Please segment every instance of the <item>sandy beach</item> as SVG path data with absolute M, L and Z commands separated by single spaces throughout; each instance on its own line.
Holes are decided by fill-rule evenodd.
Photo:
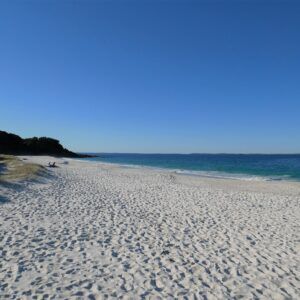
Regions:
M 115 165 L 45 157 L 26 157 L 27 161 L 45 165 L 50 161 L 57 161 L 58 168 L 48 169 L 48 175 L 34 181 L 0 185 L 0 299 L 222 299 L 300 299 L 300 183 L 283 181 L 277 182 L 250 181 L 204 178 L 142 168 L 128 168 Z

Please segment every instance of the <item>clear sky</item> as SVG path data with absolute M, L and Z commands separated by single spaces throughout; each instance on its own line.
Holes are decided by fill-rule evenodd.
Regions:
M 114 152 L 233 152 L 269 152 L 273 153 L 300 152 L 300 1 L 200 1 L 99 1 L 11 1 L 1 0 L 0 5 L 0 129 L 18 134 L 23 137 L 38 136 L 48 136 L 60 139 L 64 145 L 75 151 Z

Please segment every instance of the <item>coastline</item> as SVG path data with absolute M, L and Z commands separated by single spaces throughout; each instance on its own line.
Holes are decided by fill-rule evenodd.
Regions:
M 260 181 L 260 180 L 269 181 L 287 181 L 300 182 L 300 155 L 278 154 L 271 155 L 271 154 L 209 154 L 145 154 L 123 153 L 99 153 L 96 158 L 90 158 L 85 160 L 96 162 L 111 163 L 129 167 L 144 167 L 164 170 L 188 175 L 192 175 L 213 178 L 223 178 L 249 180 Z
M 291 179 L 282 179 L 278 180 L 276 179 L 272 180 L 272 179 L 266 177 L 253 175 L 243 174 L 239 174 L 223 173 L 222 176 L 218 176 L 219 172 L 215 175 L 210 175 L 210 172 L 200 171 L 180 170 L 176 169 L 156 167 L 150 166 L 130 164 L 110 163 L 112 162 L 97 161 L 81 159 L 66 158 L 81 163 L 93 164 L 101 166 L 114 167 L 112 168 L 139 170 L 143 172 L 153 172 L 164 173 L 167 175 L 173 175 L 178 177 L 189 178 L 195 183 L 204 183 L 211 184 L 217 186 L 221 186 L 223 181 L 225 189 L 226 185 L 235 186 L 241 189 L 251 187 L 254 192 L 256 187 L 263 187 L 265 182 L 267 187 L 273 186 L 275 188 L 284 188 L 282 189 L 289 188 L 293 189 L 299 187 L 300 187 L 300 181 Z
M 172 175 L 177 177 L 178 181 L 186 185 L 192 185 L 198 187 L 207 187 L 216 189 L 259 192 L 281 193 L 283 191 L 288 194 L 290 193 L 300 196 L 300 181 L 294 180 L 265 180 L 264 178 L 256 176 L 254 180 L 250 180 L 246 177 L 217 176 L 211 176 L 189 173 L 182 173 L 175 169 L 162 168 L 139 165 L 133 165 L 113 163 L 97 161 L 93 161 L 77 159 L 72 158 L 72 160 L 85 163 L 99 164 L 99 166 L 116 168 L 120 170 L 125 169 L 139 170 L 142 172 L 149 172 L 153 174 L 158 173 L 168 176 Z
M 188 297 L 223 299 L 260 297 L 282 299 L 299 297 L 300 251 L 299 237 L 300 199 L 300 183 L 287 181 L 253 181 L 189 176 L 168 171 L 144 167 L 133 168 L 120 165 L 65 158 L 41 157 L 20 157 L 29 162 L 47 165 L 49 161 L 56 161 L 58 167 L 50 170 L 52 176 L 37 182 L 27 182 L 23 187 L 0 187 L 0 192 L 8 201 L 0 205 L 0 222 L 3 229 L 0 234 L 0 244 L 4 262 L 0 266 L 0 290 L 3 295 L 32 296 L 37 294 L 96 299 L 109 298 L 147 298 L 166 299 Z

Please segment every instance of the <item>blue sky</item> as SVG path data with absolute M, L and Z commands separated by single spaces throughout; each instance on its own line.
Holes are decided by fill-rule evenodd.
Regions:
M 300 2 L 291 1 L 123 1 L 0 1 L 0 129 L 16 133 L 24 137 L 35 136 L 49 136 L 57 138 L 66 146 L 76 151 L 113 152 L 206 152 L 281 153 L 300 152 Z

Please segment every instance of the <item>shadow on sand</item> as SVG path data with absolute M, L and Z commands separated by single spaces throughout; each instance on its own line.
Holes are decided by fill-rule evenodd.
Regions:
M 17 193 L 23 191 L 28 185 L 33 184 L 44 184 L 55 177 L 56 176 L 47 170 L 44 170 L 41 172 L 36 176 L 32 178 L 18 181 L 12 182 L 1 180 L 0 181 L 0 188 L 2 187 L 7 190 L 12 190 Z M 10 199 L 1 193 L 1 188 L 0 191 L 0 205 L 2 204 L 9 203 Z
M 4 204 L 9 202 L 9 199 L 8 198 L 3 196 L 4 195 L 0 195 L 0 205 L 3 204 Z
M 17 192 L 21 191 L 22 189 L 21 184 L 19 183 L 14 183 L 1 180 L 0 181 L 0 187 L 2 187 L 8 190 L 13 190 Z M 5 196 L 0 194 L 0 205 L 3 204 L 10 202 L 9 198 Z

